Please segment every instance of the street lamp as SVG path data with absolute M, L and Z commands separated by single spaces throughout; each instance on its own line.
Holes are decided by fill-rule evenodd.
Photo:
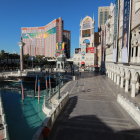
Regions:
M 23 47 L 25 44 L 22 40 L 22 38 L 20 42 L 18 42 L 18 44 L 20 48 L 20 71 L 23 71 Z
M 60 73 L 58 73 L 58 99 L 62 98 L 60 96 Z

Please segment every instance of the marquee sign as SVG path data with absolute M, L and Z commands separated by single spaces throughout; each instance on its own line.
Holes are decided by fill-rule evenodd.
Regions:
M 96 49 L 95 51 L 95 47 L 87 47 L 86 49 L 86 53 L 95 53 Z
M 82 29 L 86 29 L 91 28 L 92 22 L 92 20 L 88 17 L 83 21 L 83 25 Z

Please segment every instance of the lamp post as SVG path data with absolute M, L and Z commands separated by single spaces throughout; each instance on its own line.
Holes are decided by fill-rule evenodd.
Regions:
M 60 96 L 60 73 L 58 73 L 58 99 L 62 98 Z
M 23 71 L 23 47 L 25 44 L 22 40 L 21 38 L 21 40 L 18 44 L 20 48 L 20 71 Z

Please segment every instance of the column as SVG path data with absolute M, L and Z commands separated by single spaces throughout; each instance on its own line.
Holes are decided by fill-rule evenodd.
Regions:
M 116 84 L 116 78 L 117 76 L 115 72 L 114 77 L 114 81 Z
M 109 77 L 111 80 L 111 72 L 109 72 Z
M 23 71 L 23 48 L 25 44 L 22 40 L 21 40 L 18 44 L 20 48 L 20 71 Z
M 112 73 L 111 80 L 113 80 L 114 76 L 113 71 Z
M 121 84 L 120 83 L 120 77 L 121 76 L 117 75 L 117 85 Z
M 136 95 L 136 81 L 132 81 L 132 88 L 131 93 L 131 97 L 135 97 Z
M 125 92 L 128 92 L 129 84 L 129 79 L 126 79 L 125 82 Z
M 132 48 L 134 49 L 133 52 L 133 61 L 135 64 L 136 60 L 136 55 L 135 57 L 136 51 L 136 47 Z
M 123 88 L 124 77 L 122 75 L 121 80 L 121 82 L 120 87 Z
M 139 82 L 137 82 L 136 85 L 136 89 L 139 90 Z
M 24 47 L 20 46 L 20 70 L 23 71 L 23 48 Z

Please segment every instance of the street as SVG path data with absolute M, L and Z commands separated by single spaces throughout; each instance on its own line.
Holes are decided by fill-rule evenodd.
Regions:
M 70 98 L 66 106 L 62 112 L 60 114 L 54 126 L 50 135 L 50 140 L 103 140 L 101 139 L 108 140 L 140 140 L 140 131 L 139 127 L 133 120 L 121 107 L 116 101 L 116 97 L 118 93 L 117 88 L 116 88 L 110 84 L 112 84 L 110 79 L 103 75 L 94 74 L 93 72 L 88 72 L 84 73 L 84 71 L 79 79 L 80 80 L 76 80 L 74 85 L 71 89 L 70 96 Z

